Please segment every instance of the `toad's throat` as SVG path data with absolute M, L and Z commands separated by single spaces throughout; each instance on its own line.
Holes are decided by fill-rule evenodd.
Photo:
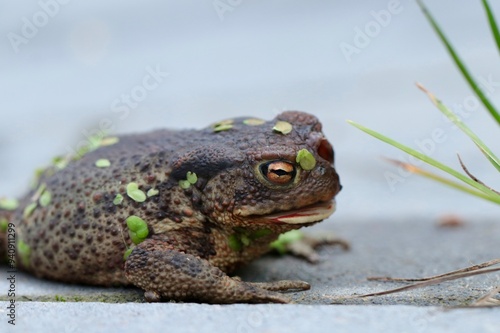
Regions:
M 255 218 L 261 221 L 266 221 L 269 223 L 296 224 L 306 224 L 318 222 L 323 220 L 329 217 L 334 212 L 336 208 L 336 204 L 335 200 L 327 202 L 322 202 L 307 206 L 299 209 L 275 213 L 268 215 L 258 216 L 252 215 L 247 218 Z

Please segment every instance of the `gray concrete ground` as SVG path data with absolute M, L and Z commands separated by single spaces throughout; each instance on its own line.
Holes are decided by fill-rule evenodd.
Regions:
M 366 281 L 368 276 L 421 277 L 442 273 L 498 257 L 498 240 L 500 236 L 500 223 L 496 220 L 466 221 L 462 227 L 450 228 L 439 227 L 435 221 L 412 219 L 393 221 L 352 222 L 332 220 L 307 231 L 312 234 L 333 233 L 351 242 L 352 250 L 345 252 L 338 248 L 327 247 L 320 250 L 321 260 L 317 265 L 312 265 L 294 257 L 269 255 L 258 260 L 240 271 L 239 275 L 247 281 L 271 281 L 283 279 L 302 279 L 312 284 L 312 290 L 288 294 L 295 303 L 290 305 L 204 305 L 184 303 L 143 304 L 141 291 L 133 288 L 118 288 L 110 289 L 62 284 L 37 279 L 22 273 L 16 273 L 16 328 L 7 324 L 6 299 L 2 291 L 0 312 L 2 319 L 0 327 L 6 327 L 8 331 L 49 332 L 54 330 L 66 332 L 107 331 L 133 332 L 137 329 L 158 330 L 164 327 L 175 327 L 177 331 L 264 332 L 285 331 L 292 328 L 303 333 L 311 330 L 328 331 L 333 327 L 340 332 L 368 328 L 372 331 L 386 330 L 404 332 L 438 332 L 448 328 L 458 332 L 482 331 L 487 332 L 498 332 L 498 317 L 500 309 L 448 309 L 468 305 L 500 283 L 500 274 L 496 273 L 467 278 L 421 289 L 384 296 L 359 299 L 351 296 L 392 288 L 401 284 Z M 4 268 L 0 276 L 0 290 L 7 291 L 8 287 Z
M 477 332 L 494 333 L 498 332 L 498 311 L 477 309 L 446 311 L 436 308 L 425 308 L 399 305 L 393 306 L 374 307 L 354 305 L 347 306 L 261 305 L 234 305 L 228 306 L 214 305 L 162 304 L 143 304 L 139 306 L 133 304 L 77 303 L 23 303 L 18 310 L 23 312 L 26 319 L 19 321 L 18 327 L 10 329 L 6 332 L 61 332 L 65 333 L 88 332 L 216 332 L 224 333 L 245 332 L 340 332 L 449 332 L 464 333 Z

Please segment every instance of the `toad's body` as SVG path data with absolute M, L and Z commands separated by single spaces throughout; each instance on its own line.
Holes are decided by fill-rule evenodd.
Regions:
M 101 140 L 88 152 L 79 158 L 58 162 L 57 166 L 47 169 L 39 180 L 37 186 L 21 200 L 18 210 L 0 212 L 0 217 L 15 225 L 18 265 L 38 276 L 61 281 L 101 285 L 133 284 L 144 289 L 149 300 L 167 299 L 215 302 L 284 302 L 285 298 L 272 291 L 303 286 L 291 283 L 282 288 L 273 283 L 257 285 L 226 276 L 229 272 L 268 251 L 270 243 L 281 233 L 320 221 L 332 213 L 334 205 L 332 200 L 341 187 L 333 165 L 333 150 L 321 132 L 321 125 L 315 117 L 301 112 L 285 112 L 268 122 L 244 118 L 221 122 L 203 130 L 161 131 Z

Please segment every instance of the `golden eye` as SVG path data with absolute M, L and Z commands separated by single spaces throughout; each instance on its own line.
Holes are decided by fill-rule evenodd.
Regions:
M 261 165 L 260 170 L 265 179 L 276 185 L 284 185 L 289 183 L 294 180 L 296 175 L 296 171 L 295 167 L 292 163 L 285 161 L 271 161 Z

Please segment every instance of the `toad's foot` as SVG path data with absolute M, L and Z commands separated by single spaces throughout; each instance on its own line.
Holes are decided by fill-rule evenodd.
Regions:
M 127 278 L 135 285 L 145 290 L 145 297 L 147 301 L 157 301 L 164 299 L 183 301 L 198 301 L 210 303 L 289 303 L 289 299 L 274 291 L 280 291 L 294 289 L 308 289 L 309 285 L 300 281 L 282 281 L 271 283 L 246 283 L 237 278 L 231 278 L 218 268 L 212 265 L 206 260 L 196 256 L 178 251 L 168 244 L 157 240 L 149 239 L 136 246 L 125 262 L 125 270 Z
M 297 230 L 293 230 L 284 234 L 280 235 L 279 239 L 271 244 L 271 247 L 278 251 L 280 253 L 286 253 L 303 258 L 312 263 L 317 263 L 319 260 L 319 255 L 316 250 L 319 246 L 329 245 L 333 246 L 338 245 L 346 251 L 350 249 L 350 244 L 346 241 L 330 234 L 315 237 L 307 235 Z

